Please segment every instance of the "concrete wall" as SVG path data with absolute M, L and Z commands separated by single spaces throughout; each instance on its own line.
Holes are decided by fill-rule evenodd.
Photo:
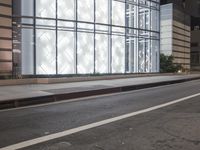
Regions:
M 12 0 L 0 0 L 0 75 L 8 75 L 12 73 Z

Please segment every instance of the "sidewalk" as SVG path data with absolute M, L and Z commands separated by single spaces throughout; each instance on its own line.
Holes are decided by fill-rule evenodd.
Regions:
M 184 82 L 192 80 L 200 79 L 200 74 L 192 74 L 190 75 L 176 75 L 162 76 L 142 77 L 122 79 L 104 80 L 98 81 L 76 82 L 70 83 L 48 84 L 35 84 L 27 85 L 5 86 L 0 86 L 0 109 L 19 107 L 30 105 L 38 104 L 63 100 L 75 98 L 105 94 L 121 92 L 128 91 L 145 88 L 164 85 L 177 83 Z

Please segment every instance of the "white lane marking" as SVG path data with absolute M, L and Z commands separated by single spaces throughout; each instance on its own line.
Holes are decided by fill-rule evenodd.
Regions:
M 118 121 L 122 120 L 123 119 L 129 118 L 137 115 L 145 113 L 162 108 L 168 106 L 181 102 L 182 102 L 195 97 L 200 96 L 200 93 L 199 93 L 192 95 L 182 98 L 169 102 L 155 106 L 145 109 L 130 113 L 116 117 L 93 123 L 75 128 L 64 131 L 49 135 L 26 141 L 12 145 L 2 148 L 0 150 L 15 150 L 31 146 L 41 143 L 49 141 L 55 139 L 63 137 L 76 133 L 90 129 L 104 125 Z

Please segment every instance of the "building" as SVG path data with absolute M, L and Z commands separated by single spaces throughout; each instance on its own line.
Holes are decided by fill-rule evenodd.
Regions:
M 200 17 L 200 0 L 186 0 L 184 1 L 185 11 L 191 16 L 196 17 Z
M 191 58 L 190 56 L 191 64 L 191 70 L 200 70 L 200 40 L 199 42 L 200 32 L 199 28 L 200 26 L 200 0 L 161 0 L 161 4 L 173 3 L 174 4 L 180 8 L 182 8 L 186 14 L 191 16 L 191 51 Z
M 12 68 L 14 74 L 19 75 L 58 75 L 81 74 L 101 74 L 124 73 L 134 73 L 159 72 L 159 36 L 160 32 L 159 27 L 159 15 L 160 7 L 159 0 L 72 0 L 14 0 L 7 5 L 13 8 L 12 13 L 12 55 Z M 0 0 L 0 6 L 5 7 L 4 2 L 10 0 Z
M 189 15 L 190 14 L 192 16 L 191 27 L 191 69 L 195 71 L 200 71 L 200 37 L 199 39 L 200 35 L 200 0 L 186 0 L 186 9 Z
M 5 75 L 12 74 L 12 5 L 11 1 L 7 0 L 0 0 L 0 74 Z
M 168 55 L 172 55 L 174 58 L 174 64 L 177 64 L 182 66 L 184 70 L 190 70 L 190 45 L 191 37 L 190 24 L 190 20 L 191 20 L 189 15 L 187 15 L 183 9 L 177 5 L 173 3 L 162 5 L 161 6 L 161 46 L 160 50 L 162 54 Z M 181 1 L 177 1 L 177 3 L 179 2 Z
M 192 28 L 191 35 L 192 35 L 191 42 L 191 66 L 192 70 L 197 71 L 199 71 L 200 69 L 200 37 L 199 39 L 200 35 L 200 17 L 196 18 L 198 17 L 192 17 L 192 26 L 191 30 Z

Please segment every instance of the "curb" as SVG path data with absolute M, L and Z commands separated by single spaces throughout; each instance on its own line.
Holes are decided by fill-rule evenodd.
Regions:
M 44 96 L 29 98 L 17 99 L 1 101 L 0 104 L 0 110 L 27 106 L 41 104 L 47 103 L 60 101 L 64 100 L 68 100 L 78 98 L 93 96 L 116 93 L 131 91 L 148 88 L 166 85 L 181 83 L 189 81 L 196 80 L 200 79 L 200 77 L 194 77 L 196 78 L 191 78 L 175 80 L 158 82 L 145 84 L 135 85 L 131 85 L 127 86 L 117 87 L 102 89 L 86 91 L 82 91 L 78 92 L 70 93 L 56 94 L 48 96 Z

